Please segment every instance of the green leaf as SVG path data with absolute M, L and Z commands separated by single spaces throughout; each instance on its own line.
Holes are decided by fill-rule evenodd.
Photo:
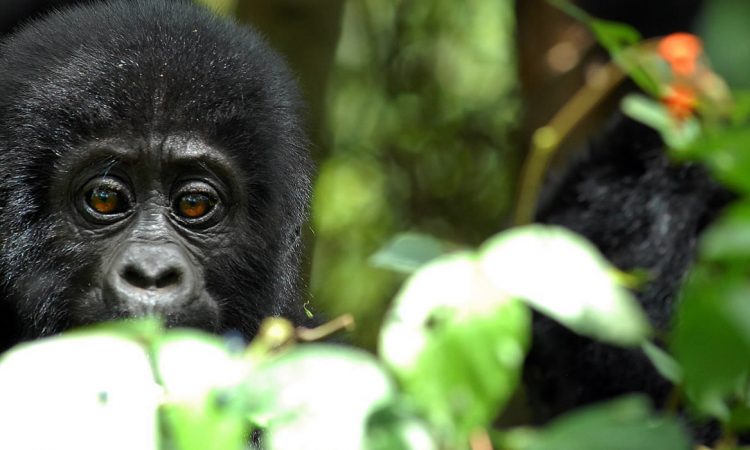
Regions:
M 750 154 L 747 150 L 750 146 L 750 128 L 746 124 L 722 129 L 718 131 L 714 130 L 708 131 L 689 148 L 689 156 L 696 158 L 706 163 L 715 177 L 727 186 L 740 192 L 746 194 L 750 193 L 750 179 L 747 175 L 750 170 Z M 676 152 L 677 157 L 682 156 Z
M 242 450 L 246 443 L 246 428 L 244 420 L 244 398 L 238 388 L 248 367 L 230 354 L 223 342 L 218 337 L 194 331 L 178 330 L 170 333 L 153 345 L 160 380 L 164 388 L 167 401 L 162 408 L 163 416 L 169 429 L 167 434 L 179 450 Z
M 93 324 L 74 329 L 65 333 L 66 336 L 89 336 L 102 334 L 134 341 L 141 343 L 147 346 L 164 335 L 165 330 L 161 319 L 154 317 L 139 318 Z
M 143 346 L 131 340 L 96 332 L 88 332 L 22 345 L 4 354 L 0 361 L 0 423 L 6 424 L 0 434 L 0 448 L 19 450 L 52 449 L 100 450 L 105 449 L 122 449 L 157 450 L 159 441 L 156 412 L 160 400 L 161 388 L 154 382 L 149 356 Z
M 365 450 L 410 450 L 414 449 L 425 450 L 438 450 L 438 446 L 434 441 L 425 422 L 419 418 L 412 412 L 403 407 L 401 403 L 395 403 L 373 413 L 367 423 L 367 440 Z
M 672 340 L 672 352 L 683 369 L 686 392 L 698 410 L 725 421 L 729 418 L 732 399 L 742 393 L 750 372 L 750 302 L 750 282 L 740 270 L 722 271 L 715 267 L 699 265 L 693 271 L 684 288 L 683 297 L 676 314 Z
M 598 41 L 608 52 L 614 60 L 641 89 L 650 94 L 655 96 L 661 92 L 657 76 L 652 73 L 653 69 L 644 64 L 649 51 L 636 46 L 643 39 L 638 30 L 628 24 L 597 19 L 567 0 L 547 0 L 552 4 L 582 23 L 588 26 Z
M 493 290 L 486 281 L 474 257 L 469 252 L 441 258 L 427 265 L 408 280 L 397 297 L 384 322 L 379 348 L 382 358 L 391 366 L 401 382 L 403 389 L 422 410 L 445 439 L 465 442 L 472 430 L 489 425 L 516 388 L 530 333 L 530 313 L 523 304 Z
M 673 149 L 676 157 L 684 159 L 691 155 L 686 151 L 701 137 L 701 130 L 699 122 L 694 118 L 690 118 L 678 123 L 672 116 L 666 107 L 659 102 L 639 94 L 631 94 L 622 99 L 621 109 L 628 116 L 658 131 L 669 148 Z
M 745 263 L 750 262 L 750 203 L 743 201 L 732 205 L 722 214 L 721 218 L 709 227 L 702 236 L 699 245 L 699 254 L 703 261 Z
M 497 289 L 513 297 L 522 298 L 539 311 L 555 319 L 578 333 L 618 345 L 639 345 L 649 336 L 650 328 L 646 316 L 630 292 L 617 281 L 615 270 L 592 244 L 576 234 L 561 227 L 531 225 L 498 234 L 483 245 L 480 251 L 480 265 L 490 283 Z
M 264 447 L 270 450 L 288 449 L 331 450 L 348 450 L 362 448 L 365 441 L 366 424 L 371 413 L 392 400 L 395 389 L 391 380 L 376 360 L 365 352 L 348 347 L 320 344 L 311 344 L 297 347 L 257 367 L 248 379 L 245 386 L 252 409 L 249 416 L 252 421 L 264 428 Z
M 509 433 L 504 440 L 505 448 L 510 450 L 687 450 L 691 448 L 689 441 L 682 428 L 676 419 L 655 415 L 650 408 L 648 400 L 641 396 L 632 396 L 589 407 L 570 413 L 555 421 L 545 428 L 535 433 L 524 430 Z
M 673 383 L 678 384 L 682 381 L 682 371 L 678 363 L 667 353 L 659 347 L 648 341 L 642 345 L 642 349 L 654 366 L 662 376 Z
M 750 90 L 737 90 L 732 93 L 734 101 L 734 106 L 731 117 L 733 124 L 738 125 L 746 124 L 750 119 Z
M 405 273 L 411 273 L 432 260 L 446 253 L 446 245 L 436 238 L 426 235 L 414 233 L 403 233 L 396 236 L 375 254 L 371 257 L 371 264 L 375 266 Z
M 638 43 L 641 39 L 641 35 L 634 27 L 621 23 L 595 19 L 590 19 L 588 24 L 599 42 L 612 56 L 617 56 L 618 53 L 627 48 Z
M 741 432 L 745 431 L 750 430 L 750 407 L 746 405 L 736 405 L 731 411 L 730 417 L 728 421 L 728 428 L 734 430 Z
M 637 43 L 641 40 L 641 34 L 633 27 L 619 22 L 607 21 L 598 19 L 592 16 L 582 9 L 565 0 L 548 0 L 548 2 L 580 22 L 588 26 L 592 31 L 599 42 L 607 49 L 610 54 L 614 56 L 622 50 Z

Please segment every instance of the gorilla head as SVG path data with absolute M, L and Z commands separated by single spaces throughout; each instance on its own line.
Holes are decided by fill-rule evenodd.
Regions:
M 311 167 L 298 114 L 298 92 L 283 63 L 254 32 L 224 21 L 199 8 L 182 2 L 140 1 L 111 2 L 67 10 L 31 24 L 5 40 L 0 50 L 0 320 L 8 342 L 55 333 L 73 326 L 117 318 L 158 314 L 171 326 L 187 324 L 215 331 L 238 330 L 250 338 L 265 315 L 297 315 L 296 286 L 300 248 L 299 232 L 306 215 Z

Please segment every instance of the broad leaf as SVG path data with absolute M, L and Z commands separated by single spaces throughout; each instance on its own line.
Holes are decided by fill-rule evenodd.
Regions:
M 480 251 L 480 264 L 483 272 L 494 287 L 510 296 L 524 299 L 535 308 L 581 334 L 619 345 L 636 345 L 642 343 L 651 332 L 646 316 L 630 292 L 621 285 L 613 275 L 616 271 L 591 243 L 574 233 L 559 227 L 533 225 L 500 233 L 483 245 Z
M 589 407 L 568 414 L 557 420 L 538 432 L 521 431 L 509 433 L 503 441 L 503 449 L 512 450 L 689 450 L 691 446 L 685 432 L 675 418 L 662 417 L 654 414 L 645 398 L 637 396 L 620 399 L 603 404 Z
M 0 361 L 0 423 L 5 424 L 0 435 L 0 448 L 18 450 L 59 449 L 94 450 L 108 449 L 133 450 L 158 449 L 157 409 L 160 401 L 161 388 L 154 382 L 149 356 L 143 346 L 131 340 L 97 333 L 90 333 L 41 341 L 20 346 L 4 355 Z
M 346 347 L 320 344 L 311 344 L 297 347 L 255 368 L 246 385 L 247 396 L 253 409 L 249 416 L 252 421 L 264 428 L 264 448 L 271 450 L 296 450 L 300 449 L 319 450 L 348 450 L 362 448 L 365 441 L 366 424 L 371 413 L 392 400 L 395 389 L 390 379 L 373 357 L 361 351 Z
M 371 263 L 375 266 L 389 269 L 400 272 L 411 273 L 430 261 L 442 255 L 446 252 L 446 244 L 433 237 L 426 235 L 414 233 L 404 233 L 396 236 L 374 255 L 371 257 Z
M 382 329 L 379 350 L 384 360 L 393 368 L 400 380 L 404 390 L 418 405 L 436 427 L 447 436 L 466 439 L 475 428 L 488 426 L 516 388 L 529 337 L 530 314 L 523 304 L 496 291 L 487 283 L 474 257 L 469 252 L 442 258 L 424 267 L 407 282 L 397 297 Z

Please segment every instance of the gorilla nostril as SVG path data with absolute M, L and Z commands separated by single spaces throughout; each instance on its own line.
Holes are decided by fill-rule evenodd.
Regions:
M 146 276 L 140 271 L 136 268 L 132 266 L 127 266 L 123 271 L 121 275 L 124 280 L 129 284 L 136 287 L 144 289 L 148 288 L 150 283 Z
M 181 275 L 179 270 L 175 269 L 168 269 L 166 273 L 163 274 L 157 279 L 155 284 L 157 288 L 164 288 L 179 285 L 181 279 Z
M 160 289 L 172 287 L 179 285 L 182 277 L 180 269 L 174 268 L 167 268 L 152 274 L 145 273 L 146 271 L 128 264 L 120 274 L 123 280 L 132 286 L 142 289 L 156 288 Z

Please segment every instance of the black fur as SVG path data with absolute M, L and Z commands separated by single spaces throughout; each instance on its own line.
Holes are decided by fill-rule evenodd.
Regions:
M 236 330 L 251 338 L 263 316 L 282 315 L 298 320 L 301 316 L 297 286 L 300 251 L 299 231 L 306 217 L 311 173 L 306 139 L 299 116 L 300 104 L 297 88 L 284 63 L 255 32 L 214 16 L 200 7 L 181 1 L 136 0 L 107 2 L 64 10 L 33 22 L 7 37 L 0 48 L 0 328 L 0 349 L 24 339 L 55 333 L 75 325 L 129 315 L 124 309 L 112 309 L 102 299 L 102 272 L 115 246 L 128 239 L 157 230 L 165 239 L 183 246 L 205 289 L 205 295 L 218 315 L 211 320 L 195 317 L 202 309 L 171 312 L 165 317 L 171 325 L 194 325 L 219 331 Z M 204 230 L 183 229 L 158 214 L 150 213 L 150 222 L 124 226 L 119 234 L 76 223 L 70 204 L 76 199 L 65 193 L 83 160 L 86 171 L 98 162 L 92 155 L 101 146 L 124 144 L 140 149 L 146 159 L 154 159 L 187 141 L 196 142 L 232 162 L 228 185 L 235 183 L 225 220 Z M 138 177 L 153 169 L 135 162 L 132 172 Z M 131 217 L 142 219 L 137 209 Z

